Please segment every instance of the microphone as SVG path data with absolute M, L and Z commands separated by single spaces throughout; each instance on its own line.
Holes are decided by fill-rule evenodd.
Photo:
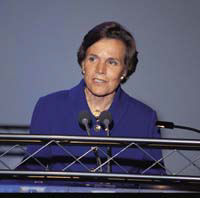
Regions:
M 90 116 L 90 115 L 87 111 L 83 111 L 79 113 L 79 117 L 78 119 L 80 126 L 82 126 L 86 129 L 88 136 L 91 136 L 90 131 L 90 127 L 92 122 Z M 100 166 L 101 164 L 101 160 L 98 154 L 98 147 L 91 147 L 94 153 L 96 158 L 97 166 Z M 102 166 L 99 171 L 102 172 Z
M 188 130 L 200 133 L 200 130 L 198 129 L 193 128 L 185 126 L 176 125 L 172 122 L 161 121 L 157 121 L 156 124 L 157 127 L 160 128 L 164 128 L 171 129 L 178 128 L 186 130 Z
M 87 132 L 88 136 L 90 136 L 90 131 L 91 121 L 92 123 L 89 113 L 87 111 L 83 111 L 79 113 L 79 119 L 78 117 L 79 124 L 85 128 Z
M 100 123 L 102 124 L 106 132 L 107 132 L 107 136 L 109 136 L 109 134 L 110 128 L 113 122 L 111 113 L 108 111 L 104 111 L 100 114 L 99 119 Z
M 108 111 L 104 111 L 100 114 L 99 119 L 100 123 L 103 125 L 104 129 L 107 133 L 107 137 L 111 136 L 110 135 L 110 128 L 113 123 L 112 116 L 110 112 Z M 112 155 L 112 151 L 110 146 L 108 146 L 107 149 L 107 160 L 109 160 Z M 107 166 L 107 171 L 108 173 L 112 172 L 112 170 L 111 166 L 110 161 L 108 161 Z

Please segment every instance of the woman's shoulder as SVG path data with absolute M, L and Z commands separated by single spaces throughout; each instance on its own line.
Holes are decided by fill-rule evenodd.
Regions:
M 40 101 L 51 102 L 59 102 L 68 100 L 69 98 L 73 98 L 73 97 L 76 93 L 80 93 L 80 88 L 79 84 L 75 86 L 70 89 L 56 91 L 48 94 L 41 97 L 40 96 Z
M 156 111 L 151 107 L 140 100 L 137 99 L 131 96 L 125 92 L 123 90 L 124 99 L 128 104 L 130 110 L 132 109 L 142 112 L 151 113 Z
M 39 102 L 46 103 L 52 103 L 52 102 L 54 103 L 59 101 L 59 102 L 63 100 L 66 100 L 69 94 L 69 90 L 62 90 L 54 92 L 53 92 L 46 95 L 42 96 L 39 98 Z

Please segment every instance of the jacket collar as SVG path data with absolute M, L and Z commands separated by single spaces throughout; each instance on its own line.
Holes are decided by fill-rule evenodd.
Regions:
M 76 87 L 72 88 L 69 94 L 70 94 L 70 98 L 73 105 L 73 112 L 76 119 L 78 119 L 78 116 L 81 111 L 85 111 L 89 112 L 93 123 L 95 122 L 95 118 L 91 112 L 87 103 L 86 98 L 84 91 L 85 85 L 86 87 L 84 80 L 82 79 L 78 85 Z M 114 125 L 115 126 L 123 116 L 127 110 L 128 104 L 127 95 L 122 89 L 120 85 L 117 89 L 117 90 L 112 103 L 109 109 L 108 110 L 111 114 L 113 119 Z

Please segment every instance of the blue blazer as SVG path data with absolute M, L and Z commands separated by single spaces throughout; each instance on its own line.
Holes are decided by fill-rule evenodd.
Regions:
M 89 112 L 92 120 L 91 136 L 106 136 L 106 132 L 102 129 L 98 132 L 93 129 L 96 123 L 96 119 L 90 111 L 85 97 L 84 90 L 85 84 L 83 79 L 79 84 L 70 90 L 60 91 L 40 98 L 35 107 L 32 118 L 30 134 L 37 134 L 62 135 L 87 136 L 87 132 L 79 126 L 78 119 L 79 113 L 84 110 Z M 158 130 L 155 126 L 155 123 L 157 119 L 156 112 L 146 105 L 126 94 L 119 85 L 112 104 L 109 110 L 112 115 L 114 124 L 110 132 L 110 136 L 117 137 L 131 137 L 160 138 L 160 134 Z M 60 147 L 56 145 L 51 145 L 37 154 L 37 158 L 45 165 L 42 167 L 34 160 L 29 162 L 26 167 L 32 169 L 42 170 L 44 169 L 70 171 L 87 171 L 96 168 L 96 159 L 94 154 L 92 151 L 81 160 L 82 164 L 76 163 L 72 166 L 66 169 L 67 165 L 73 161 L 69 153 L 71 153 L 77 157 L 78 157 L 88 151 L 90 147 L 65 146 L 67 153 Z M 121 169 L 116 163 L 112 163 L 112 172 L 129 173 L 142 173 L 148 166 L 154 162 L 151 158 L 139 149 L 135 148 L 129 148 L 116 157 L 115 160 L 121 167 Z M 155 149 L 146 149 L 155 160 L 161 159 L 161 150 Z M 159 167 L 155 167 L 144 173 L 147 174 L 161 174 L 165 171 Z M 106 148 L 102 147 L 99 150 L 99 155 L 102 163 L 107 159 L 106 154 Z M 33 153 L 39 146 L 28 146 L 28 152 Z M 116 154 L 121 148 L 112 148 L 112 155 Z M 104 166 L 102 171 L 106 171 L 106 166 Z

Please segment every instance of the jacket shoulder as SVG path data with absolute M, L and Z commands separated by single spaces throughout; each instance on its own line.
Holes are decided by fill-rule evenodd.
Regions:
M 69 94 L 69 90 L 60 90 L 62 91 L 57 91 L 46 95 L 41 97 L 40 96 L 40 100 L 45 101 L 50 101 L 48 102 L 52 101 L 56 101 L 55 100 L 57 101 L 60 100 L 65 99 L 67 98 Z
M 51 102 L 60 102 L 65 101 L 66 103 L 66 98 L 67 100 L 70 96 L 74 97 L 72 96 L 76 95 L 77 92 L 80 92 L 80 86 L 78 85 L 75 86 L 70 89 L 64 90 L 62 90 L 54 92 L 51 93 L 41 97 L 40 98 L 39 100 L 41 101 L 42 99 L 42 101 Z
M 146 104 L 141 101 L 137 99 L 132 97 L 126 93 L 124 91 L 124 96 L 128 102 L 129 103 L 129 107 L 130 109 L 133 108 L 138 111 L 146 113 L 150 113 L 155 112 L 155 110 Z

